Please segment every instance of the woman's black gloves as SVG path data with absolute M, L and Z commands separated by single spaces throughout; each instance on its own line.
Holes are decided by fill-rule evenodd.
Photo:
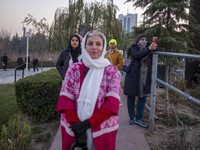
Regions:
M 70 127 L 74 133 L 76 138 L 77 138 L 77 139 L 74 145 L 76 147 L 80 147 L 84 150 L 87 150 L 87 135 L 86 130 L 90 128 L 91 128 L 89 120 L 87 118 L 87 120 L 80 122 L 77 123 L 71 126 Z
M 85 133 L 84 131 L 79 138 L 78 137 L 75 143 L 75 147 L 81 147 L 82 149 L 83 150 L 87 150 L 87 134 L 85 129 Z
M 91 128 L 89 120 L 87 118 L 87 120 L 80 122 L 77 123 L 71 126 L 70 127 L 74 133 L 76 138 L 78 138 L 85 132 L 86 132 L 87 129 Z

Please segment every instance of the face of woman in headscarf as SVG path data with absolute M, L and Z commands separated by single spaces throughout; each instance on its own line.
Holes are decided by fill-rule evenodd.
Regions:
M 71 46 L 74 50 L 75 49 L 79 46 L 79 42 L 78 38 L 74 36 L 71 40 Z
M 103 46 L 103 40 L 100 36 L 96 35 L 92 35 L 94 36 L 89 36 L 87 39 L 85 49 L 86 47 L 86 50 L 92 59 L 97 59 L 101 56 L 103 49 L 104 44 Z
M 143 37 L 145 38 L 141 38 L 139 41 L 139 45 L 143 48 L 145 48 L 147 44 L 147 38 Z

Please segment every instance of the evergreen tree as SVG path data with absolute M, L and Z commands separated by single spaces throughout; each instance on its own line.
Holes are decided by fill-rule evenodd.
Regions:
M 134 2 L 133 6 L 139 7 L 145 10 L 143 14 L 144 18 L 144 24 L 140 27 L 136 27 L 135 30 L 135 34 L 137 34 L 143 32 L 147 34 L 150 39 L 154 36 L 158 37 L 158 43 L 160 47 L 162 47 L 163 52 L 164 51 L 173 52 L 184 52 L 182 53 L 188 52 L 189 46 L 188 48 L 188 44 L 193 45 L 190 39 L 198 29 L 198 25 L 195 25 L 195 20 L 192 16 L 190 12 L 192 12 L 193 11 L 191 6 L 192 0 L 151 0 L 153 1 L 145 0 L 127 0 L 126 2 L 132 1 Z M 195 48 L 192 52 L 196 52 Z
M 140 33 L 146 33 L 150 40 L 154 36 L 158 37 L 158 44 L 162 49 L 162 51 L 170 52 L 183 53 L 193 52 L 195 53 L 199 51 L 192 49 L 187 45 L 194 45 L 191 41 L 191 37 L 195 35 L 193 34 L 198 31 L 199 27 L 195 23 L 195 18 L 190 13 L 193 12 L 192 5 L 193 0 L 127 0 L 126 2 L 132 1 L 135 7 L 139 7 L 145 10 L 143 14 L 144 18 L 144 24 L 140 27 L 136 27 L 134 31 L 136 35 Z M 162 57 L 165 63 L 165 82 L 168 82 L 168 72 L 170 66 L 174 66 L 179 59 L 175 57 Z M 166 96 L 166 104 L 168 104 L 168 90 L 169 89 L 165 88 Z M 169 114 L 168 107 L 165 113 Z
M 0 54 L 3 56 L 5 52 L 11 49 L 10 41 L 10 37 L 11 33 L 9 33 L 9 32 L 5 30 L 1 30 L 0 33 Z M 1 53 L 2 51 L 2 55 Z
M 16 35 L 13 36 L 11 43 L 12 46 L 12 50 L 16 52 L 20 52 L 20 37 L 19 39 L 17 32 Z
M 27 41 L 26 37 L 22 37 L 21 36 L 20 41 L 19 51 L 18 51 L 20 55 L 24 53 L 26 53 L 27 47 Z

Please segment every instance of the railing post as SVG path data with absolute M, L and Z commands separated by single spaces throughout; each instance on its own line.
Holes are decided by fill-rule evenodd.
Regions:
M 22 78 L 24 78 L 24 68 L 22 71 Z
M 156 92 L 156 87 L 157 71 L 157 66 L 158 58 L 158 54 L 153 54 L 152 65 L 152 74 L 151 89 L 151 93 L 150 97 L 151 95 L 150 102 L 150 112 L 149 125 L 149 129 L 152 133 L 154 130 L 154 122 L 155 108 Z
M 15 75 L 14 82 L 16 82 L 16 70 L 18 69 L 15 69 Z

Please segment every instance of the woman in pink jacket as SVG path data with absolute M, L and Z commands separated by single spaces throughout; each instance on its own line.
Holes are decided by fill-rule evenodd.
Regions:
M 57 111 L 61 113 L 62 146 L 62 150 L 67 150 L 71 147 L 79 147 L 83 149 L 94 150 L 114 150 L 115 146 L 116 136 L 119 124 L 118 121 L 119 99 L 120 91 L 120 81 L 117 68 L 104 58 L 106 51 L 106 41 L 105 36 L 101 33 L 95 30 L 94 30 L 87 33 L 84 38 L 82 42 L 82 62 L 75 63 L 70 66 L 67 71 L 65 77 L 64 82 L 61 89 L 57 109 Z

